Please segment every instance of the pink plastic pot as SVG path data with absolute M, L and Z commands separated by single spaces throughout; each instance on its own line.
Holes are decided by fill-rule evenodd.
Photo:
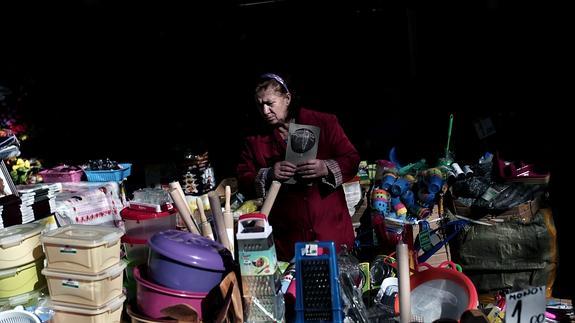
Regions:
M 164 287 L 149 281 L 146 276 L 146 269 L 145 265 L 141 265 L 134 268 L 133 273 L 137 283 L 137 304 L 140 312 L 151 318 L 158 319 L 166 316 L 161 313 L 162 309 L 179 304 L 186 304 L 192 306 L 197 312 L 200 320 L 202 317 L 202 302 L 208 293 L 197 293 L 175 290 Z

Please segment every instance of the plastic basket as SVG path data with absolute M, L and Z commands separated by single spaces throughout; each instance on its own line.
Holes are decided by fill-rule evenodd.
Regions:
M 122 163 L 118 164 L 123 168 L 122 169 L 114 170 L 86 170 L 84 171 L 86 175 L 88 181 L 93 182 L 103 182 L 114 181 L 118 182 L 123 180 L 123 179 L 128 177 L 131 173 L 131 165 L 133 164 L 127 163 Z
M 32 313 L 23 310 L 23 306 L 19 306 L 15 309 L 6 311 L 0 313 L 0 323 L 41 323 L 40 319 Z
M 84 172 L 83 170 L 77 167 L 70 167 L 62 165 L 63 166 L 58 166 L 51 169 L 44 170 L 38 173 L 43 177 L 44 182 L 48 183 L 67 182 L 77 182 L 81 181 L 82 176 Z M 78 169 L 71 169 L 76 168 Z

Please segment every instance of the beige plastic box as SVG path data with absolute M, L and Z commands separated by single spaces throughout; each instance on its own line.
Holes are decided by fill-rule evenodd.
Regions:
M 99 273 L 92 275 L 77 274 L 55 271 L 46 268 L 41 272 L 46 276 L 50 295 L 53 301 L 97 307 L 101 306 L 122 294 L 123 271 L 127 265 L 124 261 Z
M 62 271 L 84 274 L 94 274 L 102 271 L 119 263 L 120 257 L 120 239 L 123 234 L 121 229 L 113 227 L 105 227 L 73 224 L 65 226 L 42 235 L 41 240 L 43 244 L 48 262 L 47 268 L 51 270 Z
M 124 300 L 126 299 L 124 295 L 120 295 L 120 296 L 99 307 L 92 307 L 67 304 L 63 304 L 55 302 L 53 303 L 54 315 L 51 321 L 61 323 L 120 323 Z
M 0 270 L 10 268 L 18 267 L 22 265 L 30 263 L 44 257 L 40 240 L 41 231 L 44 227 L 40 224 L 22 224 L 0 229 Z

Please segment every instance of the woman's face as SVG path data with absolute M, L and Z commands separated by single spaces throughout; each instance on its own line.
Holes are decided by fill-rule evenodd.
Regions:
M 273 89 L 273 87 L 269 87 L 264 90 L 259 91 L 256 95 L 256 103 L 262 116 L 267 123 L 271 125 L 276 125 L 279 123 L 283 123 L 287 121 L 286 119 L 288 115 L 288 109 L 291 98 L 290 94 L 283 94 Z

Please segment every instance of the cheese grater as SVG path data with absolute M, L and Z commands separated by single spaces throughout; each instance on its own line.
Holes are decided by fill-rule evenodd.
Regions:
M 295 247 L 296 257 L 296 322 L 343 322 L 343 313 L 341 303 L 339 282 L 338 279 L 339 275 L 336 250 L 333 241 L 327 242 L 312 242 L 306 243 L 298 242 Z
M 247 309 L 247 322 L 283 322 L 284 311 L 283 294 L 279 293 L 281 277 L 280 270 L 278 266 L 272 230 L 264 214 L 251 213 L 241 215 L 238 221 L 238 232 L 236 236 L 238 245 L 238 259 L 240 266 L 244 299 Z

